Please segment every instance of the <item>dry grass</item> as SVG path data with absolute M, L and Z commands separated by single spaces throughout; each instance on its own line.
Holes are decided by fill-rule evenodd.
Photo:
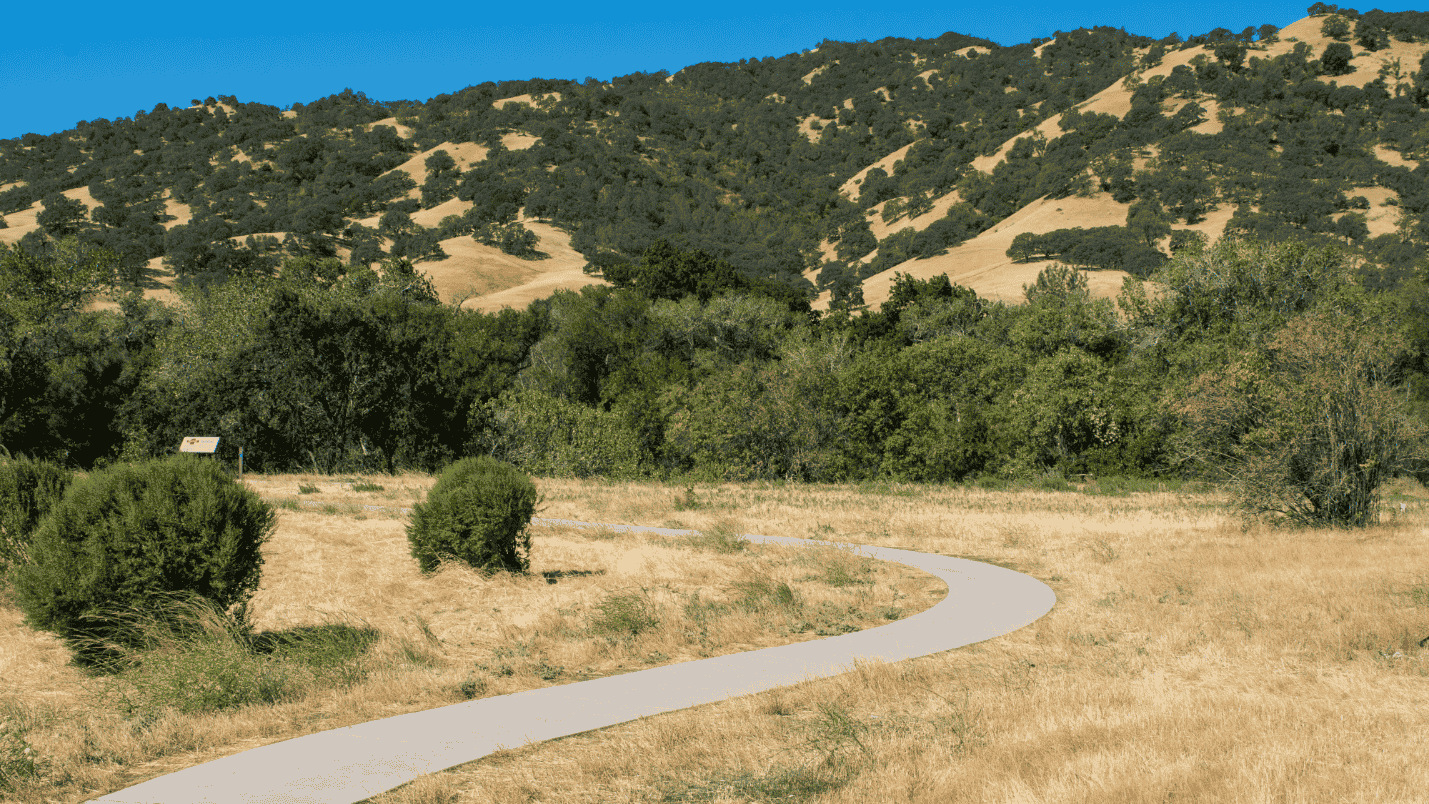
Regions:
M 401 520 L 385 514 L 284 513 L 254 610 L 263 629 L 322 623 L 338 615 L 381 632 L 369 676 L 353 688 L 320 690 L 299 701 L 193 718 L 166 715 L 143 727 L 80 705 L 73 674 L 51 639 L 22 630 L 6 608 L 0 677 L 20 679 L 0 706 L 34 724 L 25 739 L 72 778 L 20 799 L 80 801 L 84 789 L 105 789 L 282 737 L 459 700 L 461 688 L 484 696 L 629 669 L 814 636 L 789 633 L 790 613 L 770 591 L 786 581 L 806 608 L 815 600 L 861 608 L 860 628 L 876 623 L 877 608 L 895 603 L 910 612 L 937 599 L 922 579 L 894 565 L 873 585 L 831 586 L 829 577 L 860 572 L 846 552 L 817 559 L 767 550 L 716 553 L 722 530 L 837 539 L 975 558 L 1017 568 L 1051 584 L 1060 598 L 1052 612 L 1028 627 L 989 642 L 893 665 L 868 663 L 849 674 L 644 719 L 496 755 L 415 781 L 372 802 L 839 802 L 1422 801 L 1428 788 L 1429 652 L 1417 645 L 1429 632 L 1429 494 L 1411 484 L 1391 488 L 1380 524 L 1363 531 L 1245 531 L 1210 493 L 1156 491 L 991 490 L 908 485 L 830 486 L 735 484 L 674 488 L 657 484 L 541 480 L 545 517 L 697 528 L 709 534 L 703 549 L 615 532 L 538 530 L 532 578 L 485 578 L 451 567 L 423 582 L 406 559 Z M 374 479 L 384 490 L 364 492 L 317 475 L 254 479 L 262 494 L 335 505 L 402 505 L 432 481 L 421 475 Z M 642 631 L 643 613 L 662 623 Z
M 836 532 L 849 540 L 983 558 L 1019 568 L 1054 585 L 1058 607 L 1030 627 L 990 642 L 891 666 L 868 664 L 855 673 L 642 720 L 498 755 L 418 781 L 372 801 L 393 802 L 915 801 L 1407 801 L 1425 798 L 1429 654 L 1416 643 L 1429 635 L 1429 584 L 1425 494 L 1419 488 L 1396 487 L 1383 523 L 1364 531 L 1281 532 L 1243 529 L 1222 513 L 1216 496 L 1137 493 L 1097 497 L 1069 492 L 1006 492 L 895 486 L 886 488 L 729 486 L 698 490 L 710 508 L 673 514 L 666 487 L 546 482 L 549 516 L 649 522 L 672 515 L 691 525 L 733 510 L 766 533 L 809 536 Z
M 752 528 L 726 511 L 712 519 L 703 507 L 682 513 L 705 524 L 702 537 L 675 539 L 574 528 L 536 528 L 530 575 L 483 575 L 462 566 L 447 566 L 424 578 L 410 556 L 401 511 L 419 500 L 434 480 L 424 474 L 368 478 L 289 475 L 244 480 L 280 508 L 279 528 L 264 548 L 264 579 L 250 606 L 250 637 L 210 616 L 203 639 L 186 642 L 158 629 L 152 652 L 134 656 L 134 666 L 118 678 L 90 678 L 67 664 L 69 653 L 55 637 L 24 628 L 22 615 L 8 602 L 0 602 L 0 784 L 16 802 L 80 801 L 194 764 L 294 736 L 484 697 L 856 631 L 925 610 L 946 593 L 937 579 L 902 566 L 876 564 L 835 548 L 815 552 L 742 542 L 733 535 Z
M 1045 232 L 1062 228 L 1124 225 L 1129 205 L 1115 202 L 1108 193 L 1099 192 L 1087 198 L 1074 196 L 1061 199 L 1039 198 L 980 234 L 949 249 L 945 254 L 909 260 L 870 277 L 863 282 L 864 298 L 870 308 L 875 309 L 889 298 L 897 273 L 906 273 L 918 279 L 927 279 L 946 273 L 951 281 L 975 290 L 981 298 L 1016 303 L 1023 301 L 1023 286 L 1035 283 L 1037 275 L 1050 261 L 1016 263 L 1005 254 L 1015 237 L 1024 232 Z M 1093 297 L 1116 297 L 1128 273 L 1112 270 L 1089 271 L 1090 289 Z M 1232 211 L 1224 207 L 1224 218 L 1214 218 L 1221 210 L 1211 212 L 1207 220 L 1219 220 L 1222 227 Z

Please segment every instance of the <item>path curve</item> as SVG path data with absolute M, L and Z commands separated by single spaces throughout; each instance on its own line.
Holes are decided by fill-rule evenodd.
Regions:
M 928 610 L 887 625 L 845 635 L 652 668 L 636 672 L 471 701 L 293 738 L 185 769 L 91 800 L 98 804 L 353 804 L 427 774 L 479 759 L 497 751 L 592 730 L 649 716 L 851 671 L 857 658 L 890 662 L 937 653 L 999 636 L 1026 626 L 1050 611 L 1057 600 L 1051 588 L 1030 576 L 983 562 L 899 549 L 854 544 L 860 555 L 910 566 L 940 577 L 948 586 L 948 596 Z M 539 519 L 538 524 L 595 527 L 675 536 L 697 533 L 691 530 Z M 814 547 L 842 543 L 746 534 L 750 542 Z

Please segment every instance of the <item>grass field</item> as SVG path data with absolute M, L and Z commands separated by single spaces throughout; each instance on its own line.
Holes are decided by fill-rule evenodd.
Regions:
M 162 644 L 118 680 L 88 679 L 70 666 L 58 640 L 25 629 L 14 606 L 0 603 L 0 733 L 0 768 L 10 768 L 16 802 L 79 801 L 170 771 L 291 736 L 455 702 L 867 628 L 923 610 L 942 598 L 943 584 L 901 565 L 875 565 L 836 547 L 811 552 L 734 543 L 739 531 L 874 544 L 985 560 L 1032 574 L 1057 590 L 1057 607 L 1032 625 L 992 641 L 893 665 L 870 663 L 842 676 L 649 718 L 500 754 L 415 781 L 373 802 L 854 802 L 1411 801 L 1429 798 L 1429 652 L 1417 644 L 1429 634 L 1429 494 L 1411 483 L 1390 489 L 1381 523 L 1362 531 L 1288 532 L 1242 528 L 1213 491 L 1134 484 L 1017 490 L 903 485 L 825 486 L 738 484 L 697 486 L 540 480 L 544 517 L 699 529 L 695 540 L 537 527 L 530 577 L 486 577 L 452 566 L 424 579 L 408 555 L 402 516 L 360 506 L 410 506 L 432 482 L 428 476 L 347 477 L 249 477 L 251 487 L 280 504 L 279 529 L 265 549 L 265 578 L 251 605 L 256 647 L 244 647 L 215 622 L 206 641 Z M 283 501 L 316 500 L 316 510 Z

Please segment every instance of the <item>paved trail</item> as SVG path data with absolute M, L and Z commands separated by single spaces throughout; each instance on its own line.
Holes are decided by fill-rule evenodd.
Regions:
M 970 560 L 874 546 L 858 546 L 861 555 L 914 567 L 940 577 L 950 588 L 946 598 L 924 612 L 890 624 L 847 635 L 664 666 L 626 674 L 488 698 L 317 733 L 261 747 L 166 775 L 93 800 L 97 804 L 352 804 L 427 774 L 485 757 L 491 753 L 641 718 L 850 671 L 858 658 L 891 662 L 941 652 L 1012 632 L 1045 615 L 1057 601 L 1052 590 L 1042 582 L 1011 570 Z M 537 519 L 538 524 L 571 525 L 680 536 L 695 531 Z M 749 541 L 813 547 L 829 543 L 786 537 L 744 535 Z

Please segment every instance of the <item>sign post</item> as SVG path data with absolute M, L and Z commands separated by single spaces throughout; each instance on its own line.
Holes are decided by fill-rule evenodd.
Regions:
M 179 450 L 181 452 L 199 453 L 210 454 L 214 453 L 219 442 L 220 437 L 185 437 L 181 443 Z

